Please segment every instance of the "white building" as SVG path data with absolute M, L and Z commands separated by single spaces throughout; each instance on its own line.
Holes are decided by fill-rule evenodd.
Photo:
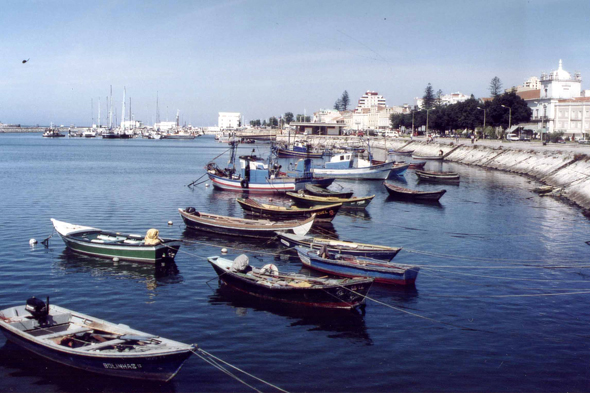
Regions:
M 548 74 L 542 73 L 540 81 L 541 86 L 536 98 L 525 99 L 528 105 L 532 110 L 532 121 L 538 124 L 537 129 L 545 128 L 547 132 L 562 131 L 568 136 L 570 136 L 584 132 L 589 132 L 585 125 L 584 120 L 589 118 L 585 116 L 586 101 L 582 99 L 581 77 L 580 73 L 571 74 L 563 69 L 561 60 L 559 60 L 559 65 L 557 69 Z
M 445 94 L 440 96 L 440 101 L 441 105 L 449 105 L 454 104 L 468 100 L 471 97 L 460 92 L 454 92 L 456 93 Z M 423 109 L 423 102 L 424 102 L 423 98 L 415 97 L 416 105 L 419 109 Z
M 389 128 L 390 124 L 389 118 L 392 113 L 397 113 L 397 107 L 390 108 L 386 106 L 386 102 L 385 98 L 374 91 L 367 91 L 358 101 L 356 108 L 352 112 L 352 116 L 349 118 L 345 118 L 348 128 L 355 130 L 378 129 L 384 129 Z
M 218 127 L 221 129 L 235 129 L 241 127 L 241 113 L 237 112 L 219 112 L 218 117 Z
M 161 131 L 167 131 L 169 130 L 177 127 L 177 123 L 174 121 L 164 121 L 166 122 L 155 123 L 154 125 L 154 129 Z
M 315 112 L 313 117 L 312 122 L 317 123 L 333 123 L 342 117 L 341 112 L 335 109 L 321 109 L 317 112 Z

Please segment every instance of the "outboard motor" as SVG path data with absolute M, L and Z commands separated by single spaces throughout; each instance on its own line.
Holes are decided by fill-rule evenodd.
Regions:
M 49 297 L 47 297 L 47 304 L 41 300 L 34 297 L 27 299 L 25 310 L 31 313 L 32 317 L 38 321 L 42 321 L 46 319 L 49 314 Z

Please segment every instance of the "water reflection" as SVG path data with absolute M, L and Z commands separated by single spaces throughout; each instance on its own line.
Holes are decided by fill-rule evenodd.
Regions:
M 404 205 L 423 205 L 427 208 L 444 209 L 444 206 L 438 201 L 422 200 L 418 199 L 414 200 L 410 200 L 399 198 L 389 195 L 385 200 L 386 203 L 398 203 Z
M 0 348 L 0 368 L 5 370 L 2 375 L 18 378 L 3 378 L 2 390 L 6 387 L 6 391 L 47 391 L 47 387 L 39 388 L 43 386 L 53 386 L 52 391 L 71 392 L 147 392 L 175 392 L 176 390 L 174 382 L 165 383 L 153 381 L 143 381 L 105 376 L 91 373 L 69 367 L 47 360 L 24 349 L 17 345 L 7 341 L 5 345 Z
M 208 302 L 213 305 L 223 305 L 233 307 L 238 315 L 243 316 L 250 312 L 264 311 L 289 319 L 291 327 L 300 326 L 306 326 L 311 331 L 317 331 L 326 332 L 328 338 L 341 339 L 346 339 L 366 345 L 372 345 L 373 343 L 367 331 L 364 317 L 359 310 L 330 310 L 300 307 L 291 306 L 281 303 L 271 302 L 251 296 L 246 296 L 242 293 L 234 290 L 226 285 L 220 285 L 210 297 Z
M 130 279 L 145 283 L 147 289 L 153 290 L 160 285 L 164 285 L 181 283 L 183 279 L 175 262 L 171 260 L 159 262 L 154 265 L 148 264 L 142 264 L 123 261 L 116 263 L 110 260 L 92 257 L 76 253 L 66 248 L 62 252 L 55 261 L 54 268 L 68 274 L 89 273 L 92 275 L 104 275 L 116 278 L 123 278 Z

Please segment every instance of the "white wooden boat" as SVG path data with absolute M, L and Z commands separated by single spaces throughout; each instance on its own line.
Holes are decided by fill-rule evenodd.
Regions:
M 0 329 L 9 340 L 29 351 L 45 358 L 74 368 L 111 376 L 160 381 L 168 381 L 173 378 L 192 353 L 194 346 L 138 331 L 126 325 L 113 323 L 51 304 L 35 298 L 29 298 L 25 305 L 10 307 L 0 311 Z

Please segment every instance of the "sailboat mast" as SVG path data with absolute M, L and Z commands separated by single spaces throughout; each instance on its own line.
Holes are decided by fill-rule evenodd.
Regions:
M 101 119 L 101 115 L 100 111 L 101 107 L 100 101 L 100 97 L 99 96 L 98 103 L 98 128 L 100 128 Z
M 113 111 L 112 108 L 112 84 L 110 87 L 109 106 L 109 129 L 112 129 Z
M 126 93 L 126 89 L 124 86 L 124 92 L 122 104 L 121 125 L 120 123 L 122 130 L 125 130 L 125 105 Z

